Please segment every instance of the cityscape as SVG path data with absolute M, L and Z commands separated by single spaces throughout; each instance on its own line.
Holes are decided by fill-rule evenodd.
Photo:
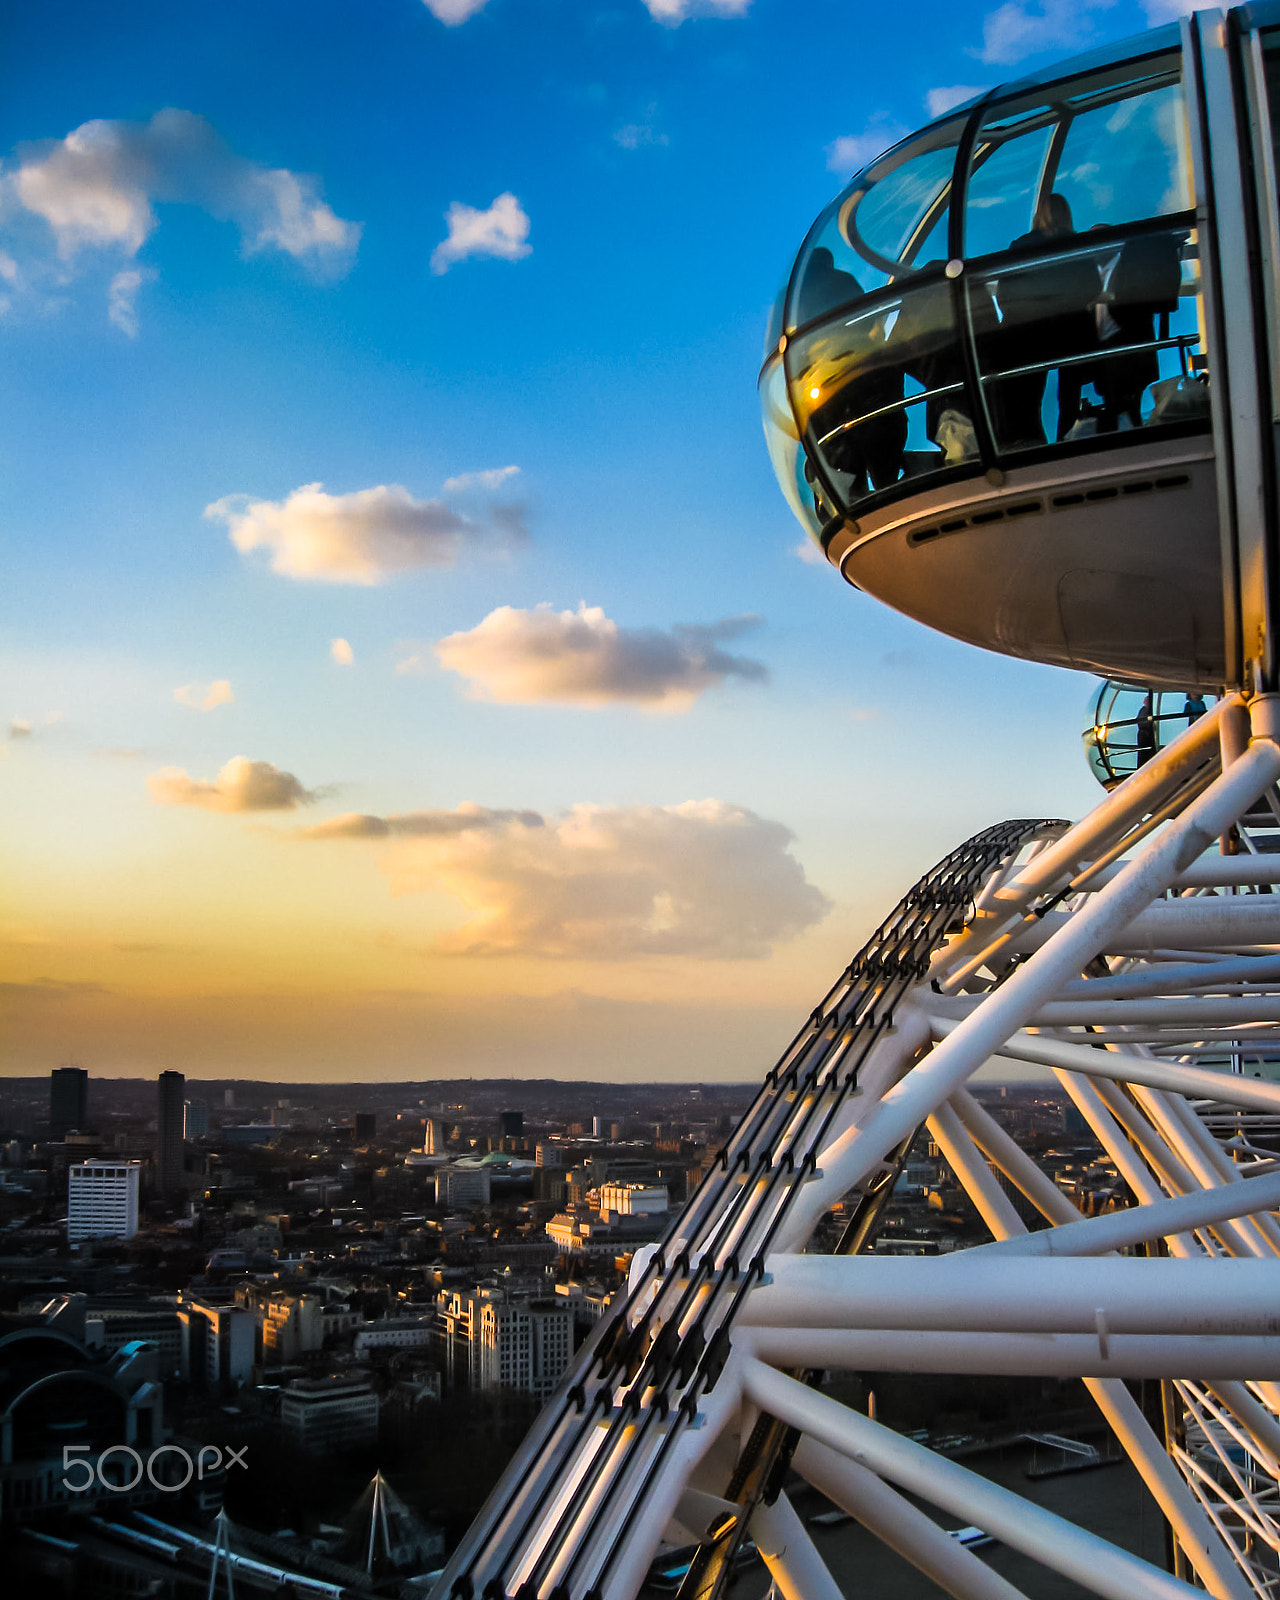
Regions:
M 188 1079 L 102 1079 L 69 1064 L 41 1079 L 0 1080 L 0 1320 L 6 1448 L 0 1471 L 6 1564 L 33 1587 L 72 1583 L 77 1594 L 111 1593 L 123 1573 L 162 1579 L 163 1593 L 194 1594 L 216 1565 L 220 1525 L 231 1555 L 361 1594 L 424 1593 L 536 1415 L 603 1316 L 634 1261 L 715 1166 L 727 1136 L 755 1094 L 753 1086 L 466 1080 L 351 1086 Z M 1125 1204 L 1123 1185 L 1066 1098 L 1048 1086 L 988 1086 L 981 1099 L 1086 1216 Z M 1082 1392 L 1062 1384 L 1003 1395 L 886 1388 L 884 1399 L 913 1428 L 964 1446 L 1080 1421 Z M 990 1237 L 935 1145 L 922 1136 L 903 1157 L 876 1252 L 942 1255 Z M 811 1247 L 834 1249 L 851 1209 L 838 1202 Z M 179 1555 L 157 1561 L 156 1539 Z

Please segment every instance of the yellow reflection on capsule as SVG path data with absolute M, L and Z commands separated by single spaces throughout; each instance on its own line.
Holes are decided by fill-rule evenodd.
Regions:
M 815 399 L 819 398 L 820 392 L 820 387 L 813 387 L 809 392 L 810 399 Z

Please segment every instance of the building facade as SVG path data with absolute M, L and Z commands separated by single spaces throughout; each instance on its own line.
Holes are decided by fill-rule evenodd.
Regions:
M 177 1071 L 166 1071 L 160 1074 L 158 1081 L 156 1163 L 156 1187 L 162 1196 L 170 1197 L 180 1192 L 182 1186 L 185 1112 L 185 1077 Z
M 140 1164 L 136 1162 L 114 1162 L 92 1159 L 69 1168 L 67 1233 L 68 1243 L 75 1243 L 92 1238 L 133 1238 L 138 1230 L 138 1212 Z
M 325 1453 L 355 1448 L 377 1442 L 379 1400 L 368 1380 L 355 1378 L 298 1379 L 287 1386 L 281 1395 L 281 1422 L 283 1430 L 293 1443 L 309 1452 Z
M 50 1084 L 50 1139 L 61 1140 L 72 1129 L 84 1130 L 87 1120 L 88 1071 L 82 1068 L 65 1066 L 52 1070 Z

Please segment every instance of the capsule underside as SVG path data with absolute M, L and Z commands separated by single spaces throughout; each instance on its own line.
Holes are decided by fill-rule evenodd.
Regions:
M 761 378 L 766 433 L 775 469 L 792 509 L 849 582 L 931 627 L 999 652 L 1152 684 L 1217 686 L 1238 681 L 1270 646 L 1269 596 L 1262 593 L 1260 541 L 1274 541 L 1273 386 L 1277 213 L 1274 100 L 1280 107 L 1280 5 L 1229 13 L 1226 28 L 1168 27 L 997 91 L 913 135 L 857 176 L 813 224 L 781 297 Z

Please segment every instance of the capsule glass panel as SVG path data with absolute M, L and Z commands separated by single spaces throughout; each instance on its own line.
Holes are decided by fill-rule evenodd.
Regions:
M 759 382 L 765 435 L 771 463 L 788 504 L 802 525 L 815 541 L 820 541 L 821 521 L 809 476 L 811 472 L 796 429 L 794 418 L 787 400 L 785 375 L 781 358 L 776 357 L 766 365 Z
M 1182 424 L 1194 429 L 1209 426 L 1209 401 L 1197 313 L 1198 261 L 1193 230 L 1184 227 L 1108 235 L 1097 244 L 1010 261 L 970 277 L 966 286 L 984 407 L 998 452 L 1010 453 L 1051 444 L 1077 444 L 1126 430 Z
M 1128 777 L 1181 734 L 1215 703 L 1215 698 L 1194 690 L 1171 692 L 1154 691 L 1105 679 L 1091 698 L 1083 740 L 1085 754 L 1094 775 L 1104 787 L 1111 788 Z
M 1167 58 L 1135 78 L 1131 66 L 992 105 L 973 140 L 965 207 L 965 256 L 969 258 L 1043 245 L 1092 230 L 1189 212 L 1191 201 L 1185 118 L 1177 58 Z
M 951 185 L 964 118 L 954 118 L 921 134 L 882 157 L 853 179 L 819 217 L 805 242 L 794 277 L 785 322 L 787 332 L 806 325 L 911 272 L 946 262 Z
M 846 506 L 910 478 L 976 458 L 977 448 L 964 390 L 962 359 L 955 328 L 950 284 L 943 278 L 898 293 L 882 295 L 790 341 L 785 354 L 791 404 L 807 447 L 822 465 Z

